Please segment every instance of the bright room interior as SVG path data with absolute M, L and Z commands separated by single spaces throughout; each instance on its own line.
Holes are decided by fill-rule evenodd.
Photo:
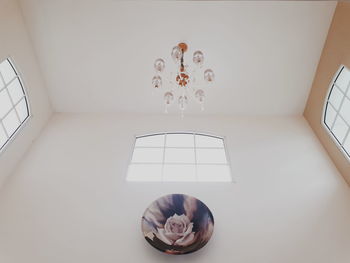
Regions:
M 350 3 L 331 1 L 152 1 L 82 0 L 0 0 L 0 162 L 0 263 L 9 263 L 176 262 L 203 262 L 296 263 L 346 263 L 350 260 Z M 147 244 L 140 227 L 145 209 L 156 199 L 169 194 L 183 194 L 196 197 L 207 205 L 215 219 L 214 233 L 207 245 L 195 253 L 179 256 L 159 252 Z M 172 71 L 189 74 L 190 84 L 172 91 Z M 191 55 L 199 49 L 204 53 L 204 65 L 199 67 Z M 165 59 L 165 69 L 154 69 L 154 61 L 159 58 Z M 186 65 L 174 57 L 174 48 L 178 47 Z M 215 82 L 202 72 L 208 68 L 215 72 Z M 177 90 L 186 90 L 186 103 L 180 101 Z M 163 85 L 155 86 L 152 78 L 159 75 Z M 195 87 L 197 73 L 204 80 Z M 206 97 L 200 97 L 203 84 Z M 179 43 L 186 43 L 188 50 L 184 50 Z

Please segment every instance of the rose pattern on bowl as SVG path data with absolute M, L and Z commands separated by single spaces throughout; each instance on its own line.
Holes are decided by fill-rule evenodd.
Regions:
M 174 214 L 173 216 L 168 218 L 165 224 L 164 228 L 158 228 L 158 234 L 155 235 L 164 242 L 169 245 L 173 245 L 184 246 L 190 245 L 194 240 L 194 232 L 192 232 L 193 224 L 185 214 L 180 215 Z
M 212 214 L 208 207 L 201 201 L 193 197 L 181 194 L 172 194 L 160 198 L 153 202 L 146 210 L 143 216 L 141 225 L 144 236 L 148 243 L 159 250 L 169 254 L 184 254 L 191 253 L 203 247 L 209 240 L 213 232 L 214 223 L 214 219 Z

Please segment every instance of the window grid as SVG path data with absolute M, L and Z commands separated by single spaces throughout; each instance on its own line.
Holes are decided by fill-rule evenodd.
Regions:
M 5 91 L 10 101 L 11 106 L 0 118 L 0 127 L 3 131 L 6 136 L 6 139 L 4 143 L 0 144 L 0 151 L 2 151 L 16 133 L 22 125 L 29 117 L 29 110 L 27 98 L 26 94 L 24 90 L 22 82 L 19 75 L 9 58 L 0 62 L 0 64 L 4 63 L 8 63 L 10 67 L 11 73 L 15 75 L 12 79 L 6 82 L 5 78 L 3 74 L 5 73 L 0 70 L 0 81 L 4 86 L 0 90 L 0 94 Z M 18 124 L 15 130 L 10 133 L 8 131 L 8 127 L 3 123 L 6 118 L 12 111 L 14 111 Z M 17 99 L 17 102 L 14 102 L 14 100 L 9 89 L 9 87 L 17 80 L 20 86 L 21 92 L 21 97 Z M 25 116 L 22 121 L 17 108 L 24 100 L 26 108 Z
M 350 149 L 345 149 L 345 144 L 350 137 L 350 124 L 346 118 L 341 112 L 342 109 L 346 100 L 350 100 L 350 78 L 348 79 L 345 90 L 338 85 L 337 81 L 342 74 L 346 71 L 350 72 L 345 66 L 341 66 L 335 78 L 331 84 L 331 87 L 326 101 L 323 120 L 323 123 L 333 139 L 334 139 L 337 145 L 342 151 L 350 161 Z M 346 128 L 346 132 L 343 138 L 339 138 L 335 133 L 334 128 L 339 117 L 345 124 Z M 332 103 L 331 99 L 332 93 L 335 89 L 341 93 L 342 97 L 338 108 Z M 334 118 L 331 122 L 327 123 L 327 118 L 329 111 L 330 106 L 335 112 Z M 350 112 L 346 112 L 347 115 L 350 116 Z
M 131 160 L 130 165 L 161 165 L 161 181 L 167 181 L 165 178 L 165 165 L 177 166 L 181 166 L 186 165 L 194 167 L 195 175 L 195 181 L 201 181 L 198 176 L 198 165 L 202 166 L 217 166 L 228 167 L 230 180 L 227 181 L 232 181 L 231 174 L 231 170 L 228 161 L 228 156 L 223 138 L 217 136 L 204 134 L 200 133 L 176 132 L 169 133 L 163 133 L 153 134 L 141 136 L 136 137 L 136 140 L 134 148 L 133 155 Z M 162 155 L 161 162 L 149 161 L 146 162 L 134 161 L 133 158 L 136 149 L 162 149 Z M 166 161 L 166 153 L 168 149 L 177 149 L 181 150 L 185 149 L 193 150 L 194 160 L 193 162 L 182 162 Z M 225 162 L 198 162 L 198 156 L 197 149 L 212 150 L 223 150 L 225 155 Z M 193 140 L 193 147 L 183 146 L 168 146 L 168 135 L 185 135 L 192 136 Z M 222 147 L 208 147 L 198 146 L 196 140 L 197 136 L 204 136 L 214 138 L 222 141 Z M 141 146 L 137 145 L 137 140 L 141 138 L 150 137 L 153 136 L 164 136 L 163 145 L 161 146 L 151 146 L 149 145 L 145 146 Z

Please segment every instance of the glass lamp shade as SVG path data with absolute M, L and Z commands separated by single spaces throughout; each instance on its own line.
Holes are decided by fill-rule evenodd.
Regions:
M 204 76 L 205 81 L 209 82 L 213 82 L 215 78 L 214 72 L 210 69 L 207 69 L 206 71 L 205 69 Z
M 176 46 L 172 49 L 171 55 L 175 63 L 179 63 L 181 59 L 182 55 L 182 49 L 181 51 L 180 47 Z
M 172 92 L 166 92 L 164 95 L 164 102 L 167 106 L 172 104 L 174 99 L 174 96 Z
M 199 103 L 204 103 L 205 95 L 204 91 L 202 89 L 198 89 L 195 93 L 195 96 Z
M 184 111 L 187 107 L 188 103 L 188 99 L 187 96 L 183 95 L 184 96 L 180 96 L 178 100 L 179 107 L 181 111 Z
M 153 88 L 157 89 L 161 88 L 162 84 L 162 80 L 160 76 L 154 76 L 152 80 L 152 84 Z
M 201 51 L 197 51 L 195 52 L 194 52 L 193 56 L 193 60 L 194 64 L 198 66 L 202 66 L 204 62 L 204 56 L 202 52 Z
M 160 58 L 156 60 L 154 64 L 154 66 L 155 70 L 159 73 L 163 72 L 163 71 L 165 67 L 165 63 L 163 59 Z
M 208 70 L 204 71 L 204 80 L 208 82 L 213 82 L 215 78 L 215 74 L 214 73 L 211 69 L 206 69 Z

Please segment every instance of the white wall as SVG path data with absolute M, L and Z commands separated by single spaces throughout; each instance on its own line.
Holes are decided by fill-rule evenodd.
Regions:
M 145 263 L 164 262 L 186 262 L 289 263 L 331 263 L 350 263 L 350 193 L 348 187 L 336 170 L 303 118 L 266 119 L 202 118 L 159 116 L 71 115 L 57 114 L 52 120 L 21 164 L 14 175 L 9 178 L 0 193 L 0 261 L 6 263 L 90 263 L 141 262 Z M 128 161 L 132 151 L 133 135 L 167 130 L 195 130 L 225 135 L 237 183 L 126 183 L 125 179 Z M 167 193 L 183 193 L 192 195 L 204 201 L 213 212 L 215 219 L 214 235 L 208 245 L 196 253 L 184 256 L 174 256 L 162 254 L 148 245 L 141 235 L 140 220 L 145 208 L 155 199 Z
M 51 108 L 44 85 L 34 52 L 23 21 L 20 9 L 16 1 L 12 0 L 0 0 L 0 62 L 8 57 L 12 58 L 23 80 L 29 99 L 32 116 L 26 124 L 24 128 L 19 133 L 20 135 L 8 145 L 6 151 L 0 153 L 0 186 L 5 179 L 16 167 L 21 158 L 33 141 L 38 135 L 48 120 L 51 114 Z

